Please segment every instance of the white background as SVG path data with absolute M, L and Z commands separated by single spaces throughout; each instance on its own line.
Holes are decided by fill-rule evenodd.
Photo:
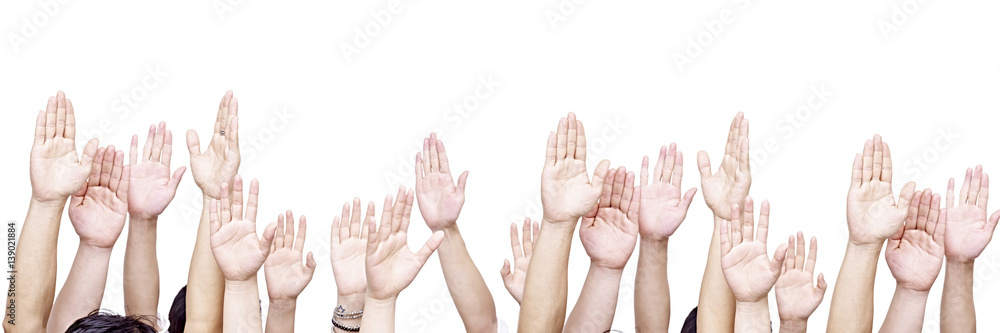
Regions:
M 810 331 L 822 331 L 847 238 L 844 209 L 853 156 L 874 133 L 881 133 L 893 149 L 897 191 L 909 179 L 943 193 L 949 177 L 962 177 L 966 167 L 983 164 L 987 172 L 998 170 L 1000 159 L 995 153 L 996 92 L 1000 86 L 999 3 L 992 1 L 728 1 L 401 1 L 259 1 L 109 2 L 4 1 L 0 6 L 0 26 L 5 38 L 0 50 L 0 105 L 5 159 L 0 219 L 22 223 L 30 193 L 28 158 L 36 112 L 61 88 L 76 105 L 80 145 L 92 136 L 126 150 L 131 134 L 144 134 L 150 124 L 163 120 L 174 133 L 174 168 L 188 163 L 183 132 L 195 128 L 206 141 L 220 97 L 231 88 L 240 100 L 241 175 L 261 180 L 261 227 L 287 208 L 309 217 L 308 246 L 320 263 L 312 282 L 299 299 L 297 328 L 311 332 L 328 330 L 336 293 L 329 262 L 329 225 L 342 204 L 355 196 L 378 203 L 400 183 L 412 187 L 412 160 L 421 138 L 436 130 L 446 142 L 453 170 L 470 170 L 467 200 L 459 222 L 471 253 L 492 291 L 503 326 L 516 327 L 518 306 L 508 294 L 498 273 L 504 258 L 510 258 L 508 227 L 525 216 L 541 218 L 538 191 L 546 137 L 565 113 L 575 111 L 587 127 L 592 169 L 602 157 L 637 171 L 643 154 L 655 155 L 660 145 L 676 141 L 685 155 L 685 187 L 699 185 L 695 155 L 706 149 L 717 167 L 731 117 L 742 110 L 750 121 L 754 163 L 752 197 L 772 201 L 771 251 L 795 230 L 820 238 L 817 271 L 825 273 L 831 289 L 810 322 Z M 185 284 L 201 201 L 189 171 L 159 224 L 160 311 L 166 313 L 177 290 Z M 711 216 L 699 194 L 670 245 L 671 323 L 676 332 L 697 300 L 711 229 Z M 461 322 L 451 302 L 435 255 L 399 299 L 396 327 L 399 332 L 462 331 Z M 978 322 L 982 331 L 1000 330 L 1000 320 L 988 310 L 999 308 L 1000 250 L 995 243 L 980 256 L 976 271 Z M 121 271 L 125 233 L 114 251 L 103 306 L 122 313 Z M 623 278 L 614 328 L 633 331 L 632 290 L 636 253 Z M 896 283 L 881 258 L 875 290 L 875 328 L 880 326 Z M 78 240 L 66 217 L 60 229 L 58 287 L 65 281 Z M 569 306 L 573 306 L 590 260 L 577 241 L 571 254 Z M 924 320 L 927 331 L 936 331 L 943 271 L 931 293 Z M 414 249 L 431 234 L 416 214 L 409 234 Z M 484 79 L 500 83 L 490 94 L 474 94 Z M 387 24 L 379 24 L 372 11 L 395 10 Z M 363 44 L 348 58 L 342 49 Z M 367 44 L 357 33 L 368 27 Z M 821 89 L 832 96 L 810 97 Z M 691 58 L 679 67 L 677 57 Z M 261 299 L 267 299 L 261 276 Z

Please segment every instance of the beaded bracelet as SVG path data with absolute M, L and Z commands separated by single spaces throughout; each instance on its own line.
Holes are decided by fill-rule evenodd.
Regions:
M 353 319 L 360 318 L 363 314 L 363 309 L 358 311 L 350 312 L 346 312 L 342 305 L 338 305 L 334 313 L 334 317 L 331 319 L 331 323 L 335 327 L 331 328 L 331 332 L 335 332 L 334 329 L 335 328 L 349 332 L 360 332 L 360 325 L 347 326 L 340 322 L 336 319 Z

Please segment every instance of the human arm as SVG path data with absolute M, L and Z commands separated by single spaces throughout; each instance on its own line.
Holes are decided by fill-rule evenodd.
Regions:
M 956 204 L 954 190 L 954 179 L 949 180 L 946 201 L 946 217 L 945 250 L 946 262 L 944 286 L 941 304 L 940 320 L 942 332 L 976 332 L 976 317 L 973 290 L 975 261 L 989 243 L 1000 218 L 1000 211 L 994 212 L 987 221 L 987 207 L 989 184 L 988 175 L 982 171 L 982 167 L 978 166 L 974 169 L 968 169 Z
M 71 222 L 80 238 L 77 254 L 67 279 L 53 305 L 53 311 L 48 319 L 47 332 L 63 332 L 76 320 L 86 316 L 91 312 L 100 308 L 105 286 L 112 249 L 123 228 L 128 208 L 129 166 L 123 166 L 124 155 L 123 151 L 115 151 L 114 146 L 98 149 L 97 158 L 93 161 L 92 172 L 87 183 L 70 199 L 69 214 Z
M 220 102 L 215 125 L 206 150 L 202 152 L 197 133 L 193 130 L 187 130 L 187 142 L 193 179 L 203 193 L 203 210 L 200 220 L 188 275 L 188 295 L 186 299 L 186 318 L 185 331 L 197 333 L 222 331 L 225 282 L 213 255 L 210 243 L 210 232 L 209 209 L 210 203 L 221 198 L 220 185 L 225 183 L 232 189 L 232 179 L 237 173 L 240 162 L 238 131 L 238 100 L 233 97 L 232 91 L 228 91 Z
M 740 205 L 749 194 L 751 182 L 749 159 L 749 122 L 740 111 L 731 123 L 724 155 L 721 164 L 714 175 L 711 171 L 711 163 L 707 153 L 703 151 L 699 152 L 697 160 L 701 178 L 702 192 L 706 203 L 713 213 L 714 227 L 701 286 L 698 304 L 697 324 L 698 328 L 710 332 L 719 332 L 732 331 L 734 326 L 733 320 L 736 312 L 736 304 L 731 291 L 723 275 L 719 260 L 719 238 L 722 222 L 729 218 L 730 211 L 732 204 Z
M 276 223 L 269 223 L 259 240 L 256 233 L 256 217 L 258 205 L 259 186 L 256 178 L 251 181 L 244 215 L 242 178 L 235 176 L 231 201 L 227 182 L 221 185 L 221 201 L 211 201 L 209 215 L 211 231 L 210 240 L 213 255 L 225 282 L 222 332 L 263 332 L 256 275 L 267 258 L 275 237 Z
M 354 198 L 353 207 L 348 203 L 344 204 L 341 217 L 334 217 L 331 229 L 331 264 L 337 288 L 338 295 L 336 312 L 342 310 L 342 314 L 358 313 L 363 314 L 367 289 L 367 281 L 365 271 L 365 261 L 368 232 L 368 219 L 373 218 L 375 213 L 375 207 L 373 202 L 369 202 L 364 220 L 361 215 L 360 198 Z M 359 326 L 362 318 L 349 315 L 341 316 L 334 312 L 334 320 L 345 327 L 352 327 Z M 335 332 L 346 332 L 338 328 L 334 327 Z
M 300 216 L 298 232 L 294 230 L 294 216 L 290 210 L 283 215 L 278 215 L 275 237 L 270 253 L 264 263 L 265 278 L 269 299 L 269 307 L 266 325 L 266 333 L 294 332 L 296 300 L 311 280 L 316 267 L 316 263 L 311 252 L 306 255 L 305 265 L 302 260 L 307 228 L 305 216 Z
M 808 318 L 816 309 L 823 300 L 827 285 L 821 272 L 818 276 L 816 286 L 813 285 L 813 276 L 817 252 L 817 239 L 812 236 L 808 256 L 806 256 L 805 240 L 803 235 L 801 231 L 796 236 L 790 236 L 781 273 L 775 285 L 775 293 L 780 323 L 780 333 L 802 333 L 806 332 Z
M 442 231 L 445 237 L 438 251 L 445 280 L 452 298 L 467 332 L 496 332 L 497 324 L 495 303 L 485 282 L 469 253 L 456 223 L 465 199 L 465 188 L 468 171 L 463 172 L 459 177 L 456 185 L 451 174 L 448 160 L 443 143 L 432 133 L 430 137 L 424 139 L 423 154 L 418 153 L 415 161 L 416 183 L 415 190 L 417 203 L 425 222 L 432 231 Z
M 761 205 L 760 216 L 755 237 L 754 233 L 753 200 L 748 196 L 744 201 L 742 215 L 738 204 L 731 205 L 731 220 L 724 221 L 720 236 L 720 261 L 724 276 L 736 301 L 736 310 L 734 320 L 734 332 L 761 332 L 770 330 L 770 321 L 767 295 L 776 282 L 780 274 L 782 265 L 786 257 L 785 243 L 778 247 L 772 260 L 768 261 L 767 250 L 767 234 L 769 226 L 769 203 L 766 199 Z
M 931 189 L 925 189 L 922 193 L 914 194 L 905 223 L 887 242 L 886 261 L 892 274 L 896 278 L 897 284 L 893 298 L 880 331 L 891 332 L 910 331 L 914 332 L 922 330 L 924 316 L 928 294 L 940 271 L 945 250 L 944 245 L 945 230 L 947 221 L 947 212 L 939 213 L 940 205 L 940 196 L 932 193 Z
M 520 304 L 522 299 L 524 285 L 528 267 L 533 250 L 534 240 L 538 238 L 539 227 L 538 222 L 532 222 L 530 218 L 526 218 L 522 224 L 523 232 L 522 230 L 523 241 L 518 240 L 519 237 L 516 224 L 512 223 L 510 231 L 511 247 L 514 259 L 512 267 L 510 262 L 505 260 L 500 272 L 506 288 L 513 298 Z
M 666 332 L 669 326 L 670 306 L 670 296 L 667 269 L 667 254 L 669 238 L 684 220 L 688 209 L 697 189 L 693 187 L 681 196 L 681 182 L 683 174 L 683 156 L 673 143 L 668 147 L 661 147 L 657 163 L 654 168 L 652 183 L 649 183 L 648 166 L 648 157 L 644 157 L 641 167 L 640 178 L 640 204 L 638 216 L 639 233 L 640 237 L 638 265 L 636 273 L 634 307 L 637 332 Z
M 34 139 L 30 155 L 30 178 L 32 193 L 28 210 L 17 243 L 13 266 L 8 266 L 9 270 L 16 271 L 9 285 L 14 289 L 8 289 L 6 306 L 16 308 L 16 314 L 10 308 L 5 311 L 4 330 L 8 332 L 40 332 L 45 331 L 55 295 L 57 264 L 58 231 L 67 199 L 87 183 L 98 147 L 98 139 L 92 139 L 86 145 L 82 155 L 78 157 L 75 143 L 76 123 L 72 102 L 60 90 L 55 97 L 49 97 L 45 111 L 39 111 L 36 118 Z
M 519 317 L 518 330 L 522 332 L 556 332 L 562 330 L 565 319 L 566 307 L 568 263 L 572 240 L 578 220 L 597 205 L 608 171 L 609 162 L 605 160 L 599 163 L 592 178 L 587 175 L 586 162 L 586 139 L 582 123 L 576 119 L 575 114 L 571 113 L 560 120 L 557 132 L 550 132 L 547 144 L 546 157 L 541 180 L 541 190 L 543 217 L 538 238 L 535 242 L 526 276 Z
M 579 297 L 565 325 L 565 332 L 603 332 L 611 329 L 616 308 L 621 277 L 625 266 L 634 250 L 638 235 L 639 194 L 634 191 L 634 174 L 626 171 L 625 167 L 619 167 L 614 174 L 608 173 L 597 207 L 583 217 L 580 233 L 581 241 L 591 261 L 590 269 Z
M 386 197 L 380 224 L 376 230 L 374 218 L 367 218 L 368 231 L 365 261 L 366 265 L 367 289 L 361 326 L 365 332 L 395 332 L 395 305 L 398 294 L 411 283 L 430 256 L 442 243 L 444 235 L 441 231 L 436 231 L 420 250 L 414 254 L 407 246 L 407 233 L 414 196 L 413 192 L 401 187 L 393 204 L 392 195 Z
M 873 311 L 873 297 L 875 276 L 881 249 L 886 239 L 894 234 L 904 222 L 913 193 L 915 183 L 909 182 L 901 190 L 898 201 L 894 200 L 892 190 L 892 168 L 890 151 L 879 135 L 875 135 L 873 140 L 867 140 L 862 154 L 857 154 L 854 160 L 851 185 L 848 192 L 847 209 L 847 220 L 849 235 L 849 240 L 832 297 L 827 330 L 837 332 L 868 332 L 872 331 Z

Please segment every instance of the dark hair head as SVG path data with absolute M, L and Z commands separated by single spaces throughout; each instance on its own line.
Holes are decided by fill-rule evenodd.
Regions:
M 112 312 L 106 312 L 99 310 L 95 310 L 87 316 L 79 319 L 72 323 L 66 331 L 66 333 L 98 333 L 111 332 L 134 333 L 157 333 L 156 330 L 140 317 L 134 316 L 124 316 L 118 315 Z
M 681 329 L 682 333 L 697 333 L 697 312 L 698 308 L 696 306 L 689 314 L 685 320 Z
M 168 315 L 168 317 L 170 324 L 168 328 L 168 333 L 182 333 L 184 330 L 186 319 L 186 285 L 181 288 L 175 297 Z

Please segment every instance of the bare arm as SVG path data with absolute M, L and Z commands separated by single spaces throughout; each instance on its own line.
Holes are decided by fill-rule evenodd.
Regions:
M 567 118 L 561 119 L 557 131 L 549 134 L 542 178 L 542 193 L 543 215 L 541 230 L 535 244 L 526 277 L 519 318 L 519 332 L 561 332 L 565 320 L 566 306 L 568 260 L 574 231 L 579 218 L 596 207 L 608 170 L 609 161 L 604 160 L 597 166 L 593 179 L 586 175 L 586 138 L 582 124 L 571 112 Z
M 238 101 L 229 90 L 220 103 L 214 128 L 207 150 L 202 152 L 197 133 L 193 130 L 187 131 L 187 141 L 193 178 L 203 193 L 203 207 L 188 275 L 188 295 L 186 301 L 187 313 L 185 331 L 190 332 L 222 331 L 225 281 L 212 253 L 212 248 L 210 243 L 209 212 L 210 201 L 221 199 L 220 185 L 225 183 L 232 189 L 232 180 L 238 170 L 240 160 L 238 142 Z
M 465 198 L 465 187 L 468 171 L 464 172 L 458 177 L 457 187 L 453 181 L 447 156 L 442 142 L 433 133 L 424 142 L 422 155 L 418 153 L 416 159 L 416 195 L 421 214 L 431 231 L 444 231 L 444 240 L 438 251 L 444 276 L 453 300 L 467 332 L 496 332 L 497 321 L 495 304 L 491 294 L 482 276 L 470 255 L 456 223 Z
M 265 276 L 269 299 L 269 307 L 266 325 L 266 333 L 294 332 L 295 313 L 297 298 L 312 279 L 316 264 L 311 252 L 306 255 L 305 263 L 303 265 L 303 251 L 307 229 L 305 216 L 300 217 L 298 232 L 295 232 L 294 216 L 290 210 L 283 215 L 279 215 L 277 225 L 275 240 L 270 254 L 264 264 Z
M 670 293 L 667 278 L 667 240 L 657 241 L 642 239 L 639 243 L 639 257 L 635 283 L 635 297 L 634 301 L 636 329 L 637 332 L 666 332 L 669 326 L 670 306 Z
M 709 332 L 733 331 L 736 308 L 736 302 L 723 274 L 720 264 L 719 241 L 720 226 L 723 220 L 729 218 L 731 204 L 742 205 L 744 198 L 748 196 L 751 183 L 749 160 L 749 122 L 740 112 L 731 123 L 724 155 L 721 164 L 714 175 L 711 171 L 711 165 L 707 152 L 701 151 L 698 155 L 698 165 L 701 176 L 702 192 L 706 203 L 714 213 L 714 230 L 711 240 L 699 297 L 697 321 L 699 329 Z
M 736 300 L 736 312 L 734 316 L 734 332 L 761 332 L 770 330 L 770 320 L 767 295 L 778 279 L 787 253 L 784 243 L 778 247 L 772 260 L 768 261 L 767 250 L 767 234 L 769 227 L 769 202 L 765 200 L 761 205 L 759 224 L 754 235 L 753 200 L 748 196 L 744 201 L 742 215 L 738 204 L 733 204 L 731 211 L 732 220 L 723 222 L 723 229 L 720 233 L 720 260 L 724 276 Z
M 32 188 L 32 196 L 17 244 L 14 263 L 23 263 L 7 269 L 17 272 L 9 282 L 13 290 L 8 290 L 4 324 L 4 331 L 40 332 L 45 330 L 55 295 L 57 264 L 56 252 L 60 222 L 67 198 L 87 183 L 98 146 L 97 139 L 92 139 L 86 145 L 82 156 L 77 157 L 75 141 L 75 116 L 72 103 L 61 90 L 57 95 L 49 98 L 45 111 L 39 111 L 36 121 L 34 138 L 30 159 L 30 176 Z
M 822 273 L 818 277 L 816 286 L 813 285 L 813 276 L 818 246 L 816 237 L 811 238 L 809 252 L 807 257 L 803 233 L 799 231 L 796 237 L 790 235 L 781 274 L 775 285 L 775 292 L 780 322 L 780 333 L 805 333 L 809 316 L 813 313 L 823 300 L 827 286 Z

